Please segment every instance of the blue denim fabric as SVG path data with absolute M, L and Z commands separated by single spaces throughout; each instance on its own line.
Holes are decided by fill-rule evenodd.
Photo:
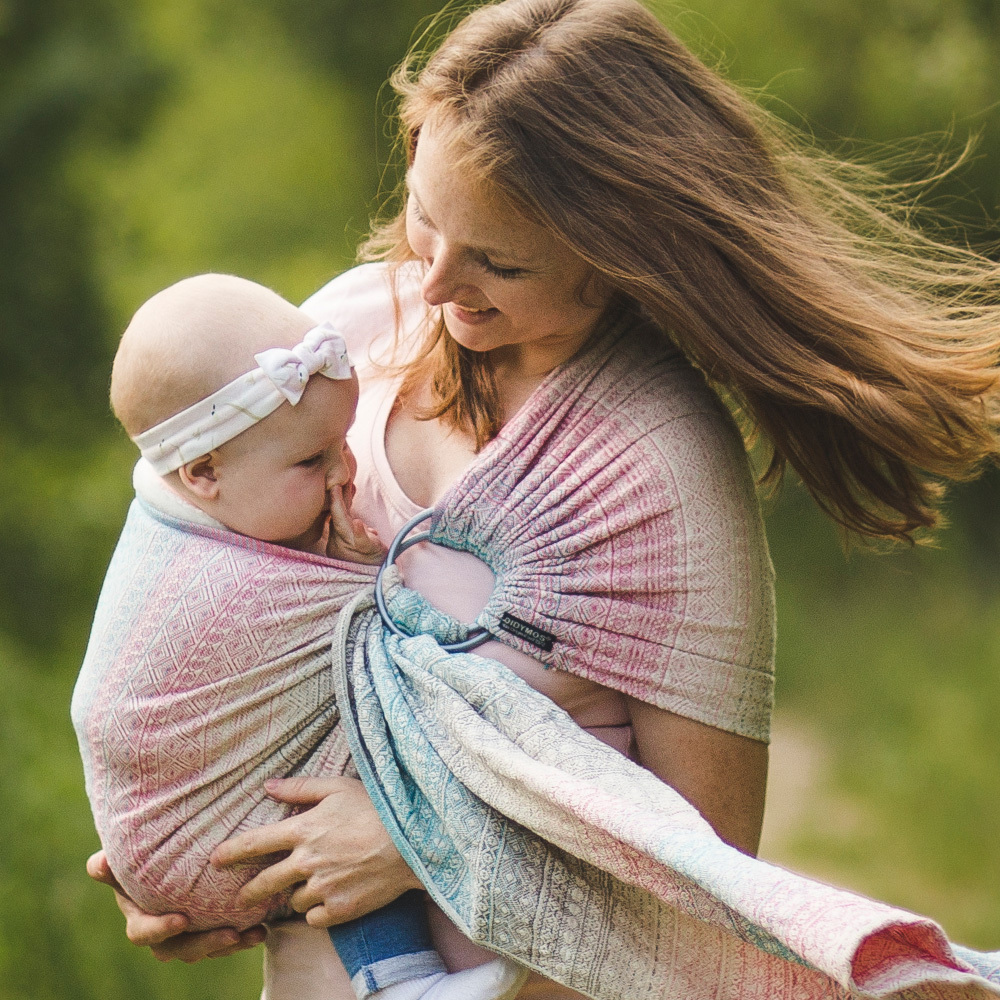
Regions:
M 330 938 L 350 977 L 359 1000 L 396 983 L 446 970 L 431 941 L 424 894 L 418 890 L 410 890 L 388 905 L 352 921 L 327 928 Z

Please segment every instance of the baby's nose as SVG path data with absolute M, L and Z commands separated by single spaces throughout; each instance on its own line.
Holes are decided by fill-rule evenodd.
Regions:
M 342 459 L 334 463 L 326 475 L 327 489 L 339 488 L 346 485 L 352 480 L 352 473 L 349 464 Z

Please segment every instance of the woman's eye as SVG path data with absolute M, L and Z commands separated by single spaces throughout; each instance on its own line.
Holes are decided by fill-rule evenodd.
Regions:
M 509 268 L 501 267 L 495 264 L 487 258 L 483 258 L 481 263 L 484 269 L 490 274 L 496 277 L 504 279 L 511 279 L 519 277 L 525 273 L 524 269 L 515 267 Z
M 430 226 L 430 222 L 422 212 L 415 198 L 411 196 L 409 202 L 411 210 L 417 222 L 425 226 Z

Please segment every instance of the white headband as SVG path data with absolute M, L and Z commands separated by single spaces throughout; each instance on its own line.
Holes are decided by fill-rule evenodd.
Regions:
M 310 376 L 317 373 L 334 380 L 345 380 L 351 378 L 351 365 L 343 339 L 330 324 L 324 323 L 306 333 L 302 342 L 290 350 L 279 348 L 266 350 L 253 356 L 260 367 L 245 373 L 207 397 L 133 438 L 142 455 L 159 475 L 165 475 L 224 444 L 272 413 L 286 400 L 294 406 L 300 401 Z

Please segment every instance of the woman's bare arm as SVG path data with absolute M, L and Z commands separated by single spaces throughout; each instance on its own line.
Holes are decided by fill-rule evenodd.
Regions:
M 627 701 L 637 745 L 639 762 L 691 802 L 724 840 L 745 853 L 755 855 L 758 848 L 763 817 L 768 764 L 768 748 L 766 744 L 683 717 L 630 697 Z

